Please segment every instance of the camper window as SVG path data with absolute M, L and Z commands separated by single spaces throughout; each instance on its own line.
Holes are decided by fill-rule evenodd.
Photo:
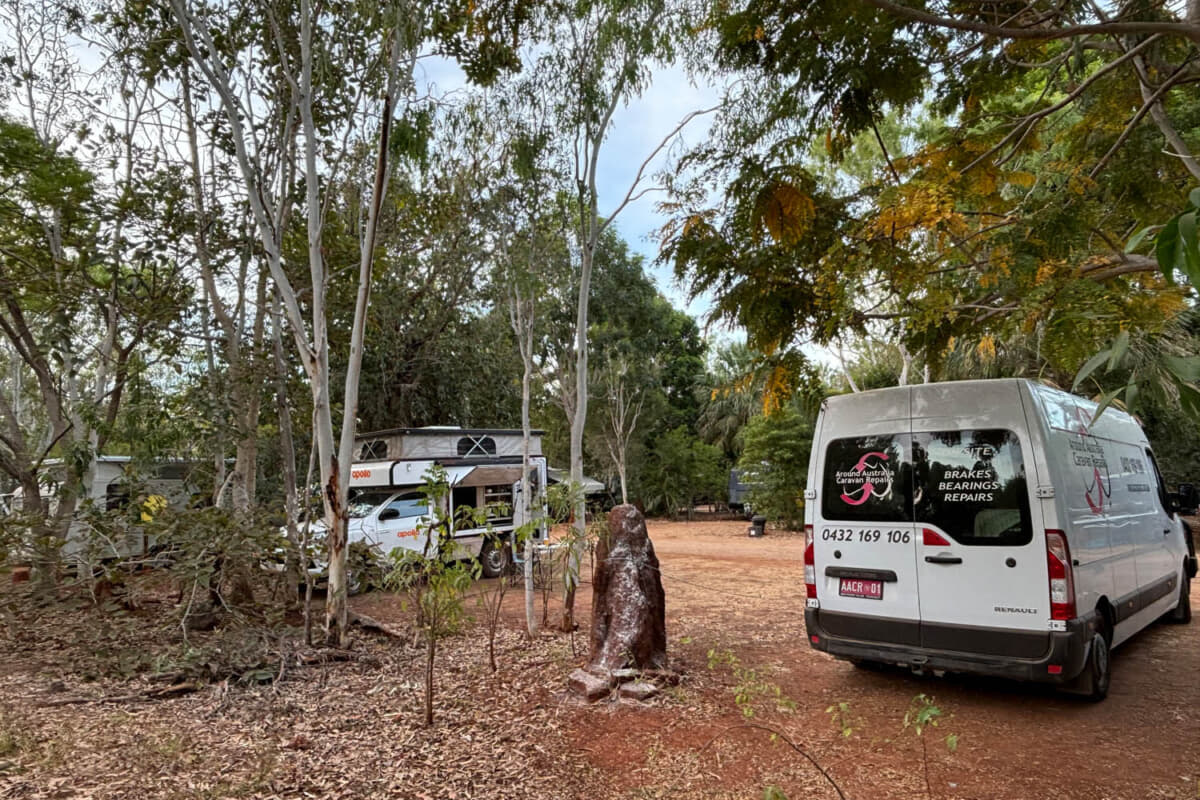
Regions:
M 388 453 L 388 444 L 386 440 L 380 439 L 378 440 L 371 440 L 364 443 L 361 449 L 361 460 L 366 461 L 383 460 L 387 459 Z

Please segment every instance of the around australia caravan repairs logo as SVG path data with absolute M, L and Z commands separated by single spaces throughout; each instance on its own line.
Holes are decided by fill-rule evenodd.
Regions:
M 841 500 L 847 504 L 856 506 L 864 504 L 873 497 L 882 499 L 891 495 L 892 490 L 893 474 L 887 462 L 889 458 L 887 454 L 880 452 L 868 452 L 862 456 L 851 470 L 839 470 L 836 474 L 837 485 L 842 489 Z

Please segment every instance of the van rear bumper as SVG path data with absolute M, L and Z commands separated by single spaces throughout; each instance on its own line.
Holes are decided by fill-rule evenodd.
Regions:
M 846 660 L 867 661 L 906 665 L 913 668 L 932 669 L 1008 678 L 1017 680 L 1057 684 L 1069 683 L 1081 673 L 1085 665 L 1092 632 L 1096 626 L 1097 618 L 1094 612 L 1067 622 L 1067 630 L 1047 632 L 1047 644 L 1043 652 L 1033 657 L 1026 654 L 983 653 L 929 648 L 908 644 L 874 641 L 843 635 L 832 635 L 821 625 L 821 609 L 808 608 L 805 612 L 805 621 L 810 644 L 813 648 Z M 962 639 L 966 641 L 977 640 L 982 632 L 980 628 L 963 628 Z M 863 617 L 867 629 L 878 627 L 878 622 Z M 948 629 L 942 628 L 938 638 L 945 638 Z M 839 619 L 839 628 L 846 629 L 845 620 Z M 1061 667 L 1060 671 L 1052 674 L 1051 667 Z M 1004 635 L 1004 631 L 996 630 L 997 635 Z

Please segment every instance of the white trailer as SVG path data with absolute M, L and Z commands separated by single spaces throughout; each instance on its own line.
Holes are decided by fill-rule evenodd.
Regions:
M 91 484 L 85 487 L 85 493 L 70 524 L 61 554 L 71 562 L 145 557 L 156 543 L 137 520 L 147 521 L 154 514 L 166 508 L 181 510 L 187 507 L 195 489 L 187 477 L 192 466 L 191 462 L 158 462 L 138 472 L 130 456 L 100 455 L 94 459 Z M 90 501 L 95 509 L 117 513 L 136 505 L 139 511 L 119 526 L 120 536 L 102 536 L 89 528 L 86 515 L 82 513 L 84 503 Z M 58 488 L 64 478 L 65 465 L 60 458 L 45 461 L 39 479 L 43 487 L 43 498 L 49 498 L 52 512 L 56 505 Z M 11 497 L 9 513 L 20 513 L 23 508 L 23 494 L 19 488 Z
M 528 475 L 522 476 L 522 432 L 518 430 L 431 427 L 393 429 L 362 434 L 356 437 L 356 460 L 351 469 L 348 542 L 366 544 L 382 556 L 397 548 L 425 552 L 432 515 L 422 488 L 431 469 L 439 465 L 445 472 L 450 491 L 440 512 L 449 519 L 456 552 L 465 558 L 478 558 L 485 576 L 494 578 L 510 566 L 512 533 L 527 522 L 526 513 L 542 520 L 532 536 L 537 544 L 545 540 L 548 533 L 546 501 L 547 465 L 541 450 L 541 431 L 532 432 Z M 464 507 L 490 510 L 485 525 L 463 524 L 458 513 Z M 527 486 L 530 493 L 529 513 L 523 495 Z

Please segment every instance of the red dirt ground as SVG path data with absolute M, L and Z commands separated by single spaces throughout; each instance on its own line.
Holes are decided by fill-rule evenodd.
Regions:
M 848 797 L 863 798 L 1171 798 L 1200 798 L 1200 689 L 1200 626 L 1154 625 L 1114 652 L 1112 688 L 1108 699 L 1098 705 L 1036 686 L 966 677 L 918 677 L 899 670 L 870 672 L 810 649 L 803 622 L 802 537 L 776 532 L 758 540 L 747 536 L 745 522 L 650 522 L 650 533 L 659 557 L 667 601 L 669 650 L 674 666 L 685 674 L 677 695 L 648 710 L 608 705 L 576 709 L 570 740 L 607 779 L 613 796 L 761 797 L 765 786 L 777 785 L 790 797 L 836 797 L 836 792 L 800 754 L 768 731 L 739 727 L 746 721 L 774 727 L 821 762 Z M 709 667 L 708 652 L 726 650 L 795 703 L 795 711 L 777 710 L 764 689 L 750 719 L 737 712 L 733 690 L 740 682 L 726 666 Z M 919 738 L 902 720 L 919 694 L 927 694 L 944 715 Z M 849 736 L 826 709 L 846 702 Z M 950 752 L 944 737 L 957 736 L 957 750 Z M 579 607 L 591 607 L 585 592 Z
M 531 641 L 523 632 L 522 592 L 510 590 L 497 643 L 498 672 L 488 669 L 486 640 L 478 624 L 438 645 L 436 724 L 426 727 L 420 715 L 425 648 L 409 640 L 356 630 L 347 661 L 301 666 L 287 649 L 266 683 L 214 681 L 167 700 L 123 702 L 125 693 L 157 688 L 135 643 L 158 647 L 178 632 L 91 607 L 75 612 L 0 604 L 0 798 L 102 798 L 108 800 L 253 798 L 531 800 L 834 798 L 885 800 L 889 798 L 1135 800 L 1200 798 L 1200 626 L 1154 625 L 1114 652 L 1111 696 L 1097 705 L 1041 687 L 962 677 L 918 677 L 902 671 L 863 671 L 809 648 L 803 618 L 802 537 L 781 532 L 749 539 L 745 521 L 652 522 L 648 525 L 661 565 L 667 605 L 668 655 L 681 680 L 644 705 L 609 701 L 588 707 L 566 695 L 566 676 L 585 660 L 590 590 L 585 583 L 576 602 L 581 629 L 572 637 L 546 631 Z M 402 598 L 379 592 L 354 598 L 354 608 L 400 629 L 413 619 Z M 922 695 L 942 713 L 920 738 L 903 720 Z M 87 678 L 90 665 L 128 663 L 133 677 Z M 211 642 L 240 642 L 232 628 L 215 630 Z M 474 594 L 499 585 L 490 581 L 472 588 Z

